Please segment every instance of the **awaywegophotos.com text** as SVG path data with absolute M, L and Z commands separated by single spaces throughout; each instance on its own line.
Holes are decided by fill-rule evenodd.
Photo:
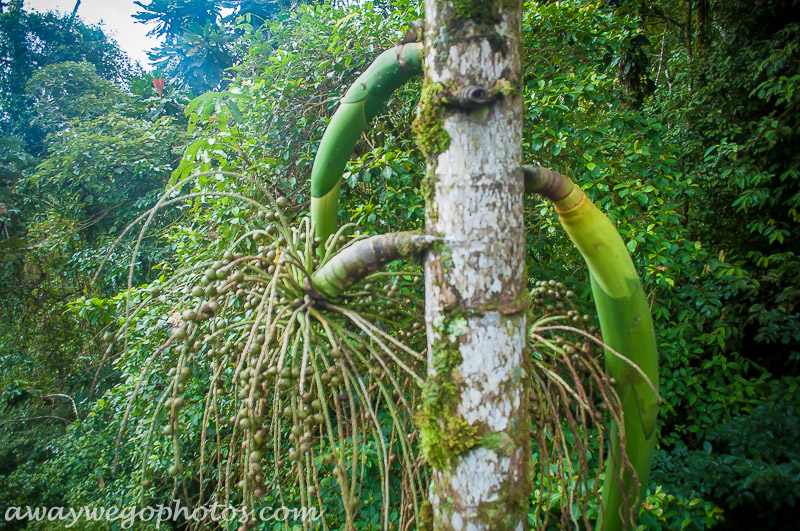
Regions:
M 307 508 L 265 507 L 256 510 L 215 503 L 209 505 L 190 508 L 182 505 L 180 500 L 173 500 L 173 504 L 139 508 L 135 507 L 81 507 L 77 509 L 62 507 L 9 507 L 4 514 L 5 521 L 41 521 L 60 522 L 66 528 L 70 528 L 80 521 L 96 521 L 119 522 L 121 529 L 130 529 L 135 522 L 155 522 L 156 528 L 160 527 L 162 523 L 187 521 L 200 522 L 231 522 L 246 523 L 250 521 L 315 521 L 322 517 L 316 507 Z

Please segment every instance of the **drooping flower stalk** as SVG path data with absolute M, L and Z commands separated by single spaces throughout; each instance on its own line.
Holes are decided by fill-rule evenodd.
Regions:
M 554 171 L 532 166 L 524 166 L 526 192 L 537 192 L 553 202 L 561 223 L 587 263 L 591 276 L 591 284 L 604 342 L 607 346 L 605 362 L 607 373 L 616 380 L 616 390 L 622 402 L 624 423 L 621 435 L 619 423 L 613 422 L 611 432 L 611 449 L 607 464 L 603 496 L 604 517 L 598 521 L 598 529 L 617 530 L 629 525 L 646 487 L 656 440 L 656 419 L 658 411 L 658 361 L 654 329 L 645 293 L 623 240 L 612 223 L 571 180 Z M 621 467 L 621 440 L 625 440 L 623 449 L 636 474 Z
M 387 529 L 391 519 L 404 529 L 420 518 L 419 500 L 428 478 L 417 457 L 413 434 L 408 432 L 419 388 L 408 383 L 422 381 L 421 303 L 392 276 L 417 278 L 414 271 L 381 272 L 346 294 L 337 293 L 338 306 L 309 297 L 305 283 L 319 267 L 324 278 L 351 255 L 356 263 L 391 260 L 395 253 L 412 253 L 428 238 L 412 233 L 378 238 L 371 247 L 375 255 L 353 252 L 365 244 L 358 240 L 341 248 L 348 239 L 339 233 L 319 254 L 310 220 L 288 221 L 271 195 L 257 185 L 272 207 L 234 192 L 218 190 L 191 192 L 168 200 L 166 196 L 138 220 L 147 223 L 162 209 L 190 197 L 224 198 L 255 206 L 247 226 L 220 256 L 179 270 L 170 280 L 156 282 L 146 291 L 131 291 L 144 302 L 131 305 L 119 334 L 132 333 L 131 323 L 147 305 L 168 305 L 166 328 L 153 337 L 164 342 L 145 361 L 129 400 L 128 410 L 134 413 L 143 400 L 152 402 L 153 417 L 149 425 L 132 427 L 127 413 L 120 422 L 116 453 L 126 460 L 133 452 L 143 457 L 140 475 L 142 500 L 168 478 L 174 495 L 186 499 L 213 499 L 257 508 L 269 491 L 286 505 L 321 506 L 329 492 L 342 503 L 333 507 L 326 501 L 322 528 L 355 529 L 364 496 L 379 496 L 382 527 Z M 185 432 L 197 417 L 214 430 L 200 437 L 199 455 Z M 147 394 L 159 367 L 168 366 L 165 388 L 155 401 Z M 193 492 L 188 478 L 197 474 L 208 481 L 199 493 Z M 145 445 L 133 444 L 132 431 L 141 432 Z M 378 460 L 372 463 L 361 458 L 374 452 Z

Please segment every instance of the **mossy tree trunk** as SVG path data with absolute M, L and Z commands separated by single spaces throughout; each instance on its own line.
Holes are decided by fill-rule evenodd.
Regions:
M 424 86 L 415 127 L 418 144 L 427 156 L 427 174 L 423 190 L 427 198 L 427 232 L 442 238 L 426 256 L 426 319 L 428 342 L 428 379 L 417 421 L 421 430 L 422 448 L 434 470 L 430 494 L 434 530 L 526 530 L 530 477 L 530 420 L 528 410 L 526 364 L 524 355 L 526 284 L 521 157 L 522 121 L 520 41 L 522 3 L 518 0 L 427 0 L 424 39 Z

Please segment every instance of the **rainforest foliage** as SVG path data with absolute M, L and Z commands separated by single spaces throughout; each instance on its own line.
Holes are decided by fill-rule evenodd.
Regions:
M 242 282 L 229 265 L 250 255 L 274 258 L 276 248 L 312 246 L 313 235 L 300 227 L 310 203 L 309 175 L 316 149 L 339 99 L 378 54 L 395 45 L 422 15 L 420 2 L 229 2 L 205 0 L 153 0 L 143 5 L 138 18 L 168 40 L 153 54 L 162 69 L 144 74 L 102 30 L 62 15 L 28 12 L 21 1 L 0 3 L 0 507 L 165 504 L 177 497 L 190 506 L 216 493 L 235 504 L 242 501 L 223 466 L 235 453 L 231 426 L 208 418 L 209 381 L 223 389 L 234 385 L 234 371 L 216 366 L 220 357 L 266 340 L 230 332 L 257 310 L 263 291 L 233 290 L 223 314 L 198 300 L 215 296 L 220 282 Z M 800 2 L 796 0 L 525 1 L 523 35 L 526 160 L 568 174 L 616 225 L 634 259 L 652 308 L 660 357 L 659 443 L 639 523 L 646 529 L 791 529 L 800 512 L 800 149 Z M 420 390 L 412 378 L 357 360 L 354 350 L 348 375 L 329 370 L 313 389 L 343 380 L 366 388 L 343 392 L 342 409 L 355 417 L 374 406 L 383 428 L 359 425 L 335 442 L 356 449 L 346 465 L 336 467 L 304 437 L 312 422 L 327 423 L 310 394 L 306 405 L 275 395 L 299 424 L 274 424 L 294 441 L 294 461 L 312 464 L 303 482 L 262 481 L 256 492 L 263 499 L 293 507 L 316 497 L 331 528 L 381 529 L 411 522 L 427 472 L 424 464 L 391 465 L 419 452 L 411 418 Z M 395 94 L 357 145 L 343 180 L 338 219 L 354 223 L 346 238 L 424 227 L 425 163 L 411 132 L 421 83 L 412 80 Z M 529 197 L 526 215 L 529 288 L 571 293 L 570 319 L 591 331 L 595 321 L 587 273 L 547 201 Z M 417 267 L 410 264 L 380 278 L 380 289 L 403 308 L 378 311 L 382 294 L 361 286 L 367 302 L 338 313 L 356 327 L 362 314 L 407 328 L 391 332 L 419 352 Z M 181 318 L 215 340 L 198 344 L 191 366 L 181 366 L 195 342 L 157 356 L 166 341 L 179 341 Z M 223 394 L 213 412 L 249 426 Z M 535 489 L 530 500 L 560 510 L 562 499 Z M 335 478 L 349 473 L 358 489 L 345 496 Z M 539 298 L 531 311 L 547 315 L 563 309 Z M 597 504 L 585 491 L 582 499 L 590 518 L 597 518 Z M 395 389 L 380 387 L 382 369 L 401 383 Z M 275 381 L 303 384 L 305 376 L 289 371 Z M 246 278 L 279 276 L 264 263 Z M 169 204 L 156 216 L 140 218 L 160 200 Z M 21 529 L 25 523 L 0 521 L 0 529 Z M 169 392 L 171 413 L 155 405 Z M 320 334 L 300 321 L 297 333 Z M 408 410 L 387 403 L 408 401 Z

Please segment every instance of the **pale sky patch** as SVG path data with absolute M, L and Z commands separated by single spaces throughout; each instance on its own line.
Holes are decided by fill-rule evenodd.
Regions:
M 147 56 L 146 51 L 158 46 L 162 40 L 145 35 L 154 26 L 137 23 L 131 16 L 140 9 L 132 0 L 81 0 L 77 15 L 85 22 L 89 24 L 102 24 L 104 31 L 118 43 L 134 62 L 139 62 L 147 71 L 152 69 Z M 63 14 L 71 14 L 75 4 L 75 0 L 25 0 L 24 9 L 37 12 L 57 11 Z

